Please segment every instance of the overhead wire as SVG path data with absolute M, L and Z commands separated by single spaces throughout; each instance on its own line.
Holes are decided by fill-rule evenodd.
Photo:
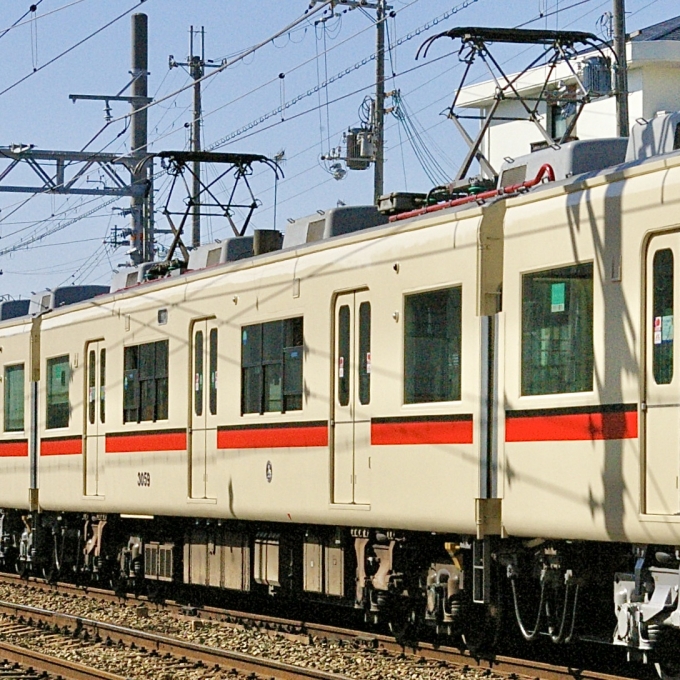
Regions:
M 324 0 L 316 6 L 307 10 L 303 16 L 298 18 L 276 33 L 272 36 L 247 49 L 231 60 L 223 63 L 214 70 L 204 74 L 201 78 L 194 80 L 189 84 L 161 98 L 146 104 L 136 110 L 137 113 L 151 108 L 193 87 L 198 83 L 202 83 L 214 77 L 228 68 L 250 56 L 273 40 L 287 32 L 310 17 L 325 9 L 332 4 L 333 0 Z M 132 115 L 129 113 L 112 120 L 112 123 Z M 146 0 L 140 0 L 141 3 Z
M 41 71 L 54 63 L 77 48 L 114 24 L 118 21 L 132 12 L 141 4 L 147 0 L 137 0 L 136 4 L 99 28 L 43 64 L 2 90 L 0 90 L 0 96 L 2 96 Z
M 33 22 L 34 17 L 26 21 L 23 21 L 29 14 L 33 12 L 32 6 L 38 7 L 41 4 L 43 0 L 38 0 L 28 7 L 30 8 L 13 24 L 5 29 L 0 29 L 0 40 L 6 34 L 14 29 Z M 74 0 L 67 4 L 44 13 L 36 16 L 37 19 L 41 19 L 59 12 L 86 1 L 87 0 Z
M 232 140 L 246 133 L 270 119 L 282 113 L 304 99 L 318 93 L 322 88 L 327 89 L 329 85 L 364 67 L 377 59 L 377 52 L 373 52 L 368 56 L 328 78 L 322 83 L 301 93 L 284 104 L 262 115 L 245 125 L 215 141 L 206 148 L 210 150 L 215 150 L 223 146 Z M 438 23 L 444 18 L 448 18 L 479 1 L 477 0 L 465 0 L 450 10 L 396 40 L 390 47 L 395 48 L 418 36 L 424 31 Z M 337 45 L 338 47 L 373 27 L 368 27 L 354 34 Z M 206 113 L 206 117 L 226 106 L 226 104 L 213 111 Z M 413 0 L 407 7 L 413 4 L 418 0 Z M 305 65 L 308 61 L 301 65 Z
M 587 0 L 583 0 L 580 2 L 574 3 L 571 7 L 578 5 L 584 4 L 585 1 L 587 1 Z M 409 69 L 409 70 L 404 73 L 406 73 L 416 69 Z M 340 98 L 333 100 L 333 104 L 335 101 L 339 101 Z M 649 3 L 650 5 L 659 0 L 654 0 L 654 2 Z M 529 21 L 522 25 L 526 25 L 526 23 L 530 23 Z M 330 124 L 328 127 L 329 131 L 330 129 Z M 449 55 L 443 55 L 446 56 L 451 56 Z M 565 8 L 563 9 L 567 9 L 569 8 Z M 211 114 L 207 114 L 205 115 L 209 115 Z M 640 11 L 642 10 L 637 10 Z M 431 63 L 433 62 L 428 62 Z M 348 96 L 350 96 L 349 94 Z M 342 98 L 344 98 L 343 96 Z M 250 136 L 249 134 L 248 136 Z

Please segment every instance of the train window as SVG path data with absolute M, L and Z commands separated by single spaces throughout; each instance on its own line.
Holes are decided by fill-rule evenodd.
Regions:
M 362 405 L 370 404 L 370 384 L 371 362 L 371 347 L 370 343 L 371 323 L 371 310 L 369 302 L 362 302 L 359 307 L 359 398 Z
M 47 429 L 62 428 L 69 426 L 69 388 L 70 378 L 69 355 L 47 359 L 47 382 L 46 387 Z
M 24 363 L 5 367 L 4 378 L 4 428 L 5 432 L 24 431 L 24 388 L 25 390 Z
M 195 414 L 200 417 L 203 413 L 203 396 L 204 384 L 203 339 L 203 331 L 200 330 L 195 333 L 194 351 L 195 355 L 194 362 L 194 404 Z
M 349 360 L 350 338 L 350 313 L 348 305 L 342 305 L 338 313 L 338 322 L 339 326 L 338 333 L 338 399 L 341 406 L 347 406 L 349 402 L 350 386 L 350 365 Z
M 161 341 L 126 347 L 124 353 L 124 422 L 134 422 L 164 420 L 168 418 L 168 340 Z
M 217 337 L 218 330 L 214 328 L 210 330 L 209 339 L 209 407 L 211 415 L 217 415 L 217 352 L 218 348 Z
M 90 350 L 88 354 L 88 419 L 90 424 L 94 424 L 96 415 L 96 353 L 94 350 Z
M 673 278 L 674 260 L 672 250 L 668 249 L 656 251 L 653 261 L 653 317 L 654 321 L 653 332 L 653 355 L 652 359 L 654 380 L 658 384 L 670 384 L 673 376 L 673 322 L 674 292 Z
M 450 288 L 405 296 L 404 321 L 405 332 L 404 353 L 404 403 L 416 403 L 460 400 L 461 396 L 461 358 L 462 292 L 459 286 Z
M 590 391 L 593 387 L 593 263 L 588 263 L 524 275 L 522 291 L 522 356 L 521 387 L 522 395 L 534 395 Z
M 99 389 L 100 417 L 100 422 L 105 424 L 105 396 L 106 374 L 106 349 L 100 349 L 100 384 Z
M 289 319 L 242 327 L 242 413 L 283 412 L 302 409 L 302 361 L 303 327 L 302 316 Z

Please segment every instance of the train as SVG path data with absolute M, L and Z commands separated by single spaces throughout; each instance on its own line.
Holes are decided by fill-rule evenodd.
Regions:
M 527 640 L 550 639 L 557 644 L 596 639 L 622 648 L 630 658 L 654 662 L 663 678 L 680 676 L 680 350 L 674 339 L 674 314 L 680 305 L 680 113 L 639 122 L 630 140 L 574 141 L 507 162 L 496 187 L 430 206 L 393 195 L 390 208 L 341 206 L 292 223 L 283 237 L 273 229 L 196 248 L 187 266 L 153 280 L 152 267 L 121 272 L 111 288 L 50 290 L 0 310 L 2 424 L 0 431 L 0 567 L 18 573 L 127 587 L 192 588 L 222 596 L 325 604 L 361 611 L 366 619 L 402 633 L 423 625 L 440 637 L 483 650 L 509 625 Z M 572 172 L 577 158 L 591 158 L 589 169 Z

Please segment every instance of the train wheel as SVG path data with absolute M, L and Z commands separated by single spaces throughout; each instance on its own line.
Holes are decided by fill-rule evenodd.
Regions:
M 654 653 L 655 667 L 658 675 L 661 680 L 680 680 L 680 630 L 667 627 L 663 627 L 659 633 L 659 637 L 654 646 Z
M 474 658 L 490 658 L 494 655 L 502 633 L 502 613 L 500 607 L 494 603 L 489 605 L 472 605 L 467 609 L 463 625 L 464 631 L 462 638 L 466 647 Z
M 16 572 L 22 579 L 28 577 L 29 571 L 29 567 L 28 563 L 24 560 L 17 560 L 15 563 L 15 568 Z
M 418 641 L 418 636 L 419 622 L 416 610 L 412 598 L 405 596 L 392 596 L 390 600 L 385 612 L 391 634 L 394 636 L 396 641 L 404 647 L 417 647 Z

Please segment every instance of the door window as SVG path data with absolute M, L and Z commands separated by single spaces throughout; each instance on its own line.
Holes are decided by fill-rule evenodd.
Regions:
M 672 249 L 664 249 L 656 252 L 653 261 L 653 348 L 652 357 L 653 373 L 656 384 L 670 384 L 673 376 L 673 359 L 674 325 L 673 307 L 674 301 L 674 283 L 673 278 L 674 261 Z

